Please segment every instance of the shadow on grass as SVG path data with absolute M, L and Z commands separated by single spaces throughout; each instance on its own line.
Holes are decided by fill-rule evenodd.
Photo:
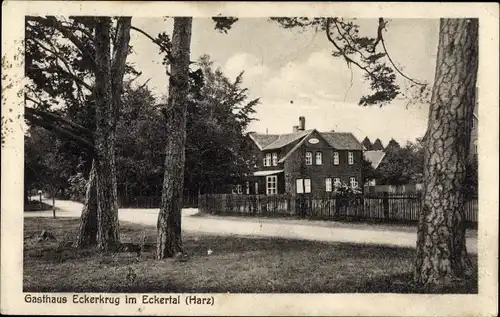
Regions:
M 27 212 L 45 211 L 52 210 L 52 206 L 43 202 L 35 201 L 31 201 L 29 202 L 25 202 L 24 205 L 24 211 Z
M 421 288 L 412 284 L 411 274 L 413 269 L 414 249 L 340 243 L 325 243 L 309 241 L 271 238 L 222 236 L 194 234 L 183 234 L 183 242 L 189 258 L 185 262 L 174 259 L 155 260 L 155 241 L 156 229 L 133 224 L 121 223 L 121 242 L 138 245 L 145 233 L 146 241 L 144 251 L 139 257 L 132 252 L 99 252 L 93 249 L 74 249 L 69 246 L 78 228 L 78 219 L 25 218 L 24 278 L 23 289 L 27 292 L 127 292 L 150 293 L 182 292 L 253 293 L 473 293 L 477 293 L 477 278 L 449 288 Z M 57 241 L 36 241 L 41 230 L 51 230 Z

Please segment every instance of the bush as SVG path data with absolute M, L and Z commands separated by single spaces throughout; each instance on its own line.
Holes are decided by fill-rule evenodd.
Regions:
M 68 179 L 69 185 L 70 183 L 69 192 L 69 199 L 72 200 L 80 202 L 84 202 L 86 193 L 87 178 L 86 180 L 82 173 L 76 173 L 78 174 L 72 176 Z

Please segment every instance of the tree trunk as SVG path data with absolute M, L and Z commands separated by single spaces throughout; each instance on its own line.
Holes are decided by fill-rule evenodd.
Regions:
M 89 175 L 89 179 L 87 183 L 86 194 L 84 205 L 82 211 L 79 229 L 79 233 L 76 241 L 75 246 L 79 248 L 83 248 L 88 246 L 97 245 L 97 199 L 96 180 L 96 176 L 95 161 L 93 161 L 91 170 Z
M 114 118 L 114 129 L 115 129 L 121 107 L 121 98 L 123 87 L 123 80 L 125 71 L 126 59 L 128 55 L 128 51 L 130 38 L 131 17 L 119 17 L 117 24 L 117 34 L 114 46 L 114 51 L 111 72 L 112 96 L 115 113 Z
M 115 116 L 116 114 L 112 94 L 112 79 L 110 55 L 110 29 L 111 19 L 108 17 L 101 17 L 97 19 L 95 30 L 96 49 L 95 58 L 97 66 L 96 73 L 95 97 L 96 107 L 96 121 L 95 144 L 96 151 L 95 156 L 97 187 L 97 216 L 98 224 L 97 240 L 99 249 L 106 249 L 110 246 L 119 243 L 119 231 L 115 156 Z
M 114 47 L 114 56 L 111 68 L 112 102 L 114 110 L 112 125 L 112 130 L 115 130 L 118 112 L 121 107 L 121 96 L 122 92 L 124 71 L 130 38 L 131 17 L 119 17 L 117 27 L 117 35 Z M 76 247 L 85 247 L 97 244 L 97 234 L 98 230 L 97 217 L 97 210 L 96 167 L 95 160 L 93 160 L 87 188 L 85 201 L 81 217 L 79 233 L 76 243 Z
M 418 284 L 447 284 L 457 279 L 463 278 L 471 274 L 471 263 L 467 256 L 464 221 L 464 193 L 462 189 L 465 180 L 466 162 L 469 151 L 470 127 L 475 100 L 475 90 L 478 62 L 478 19 L 441 19 L 435 80 L 429 114 L 429 125 L 425 147 L 423 208 L 419 218 L 415 272 L 414 279 Z
M 184 173 L 186 129 L 186 102 L 189 85 L 188 79 L 189 73 L 190 49 L 192 18 L 188 17 L 174 18 L 174 27 L 172 41 L 172 58 L 171 75 L 169 81 L 169 92 L 167 108 L 164 112 L 167 122 L 168 136 L 166 142 L 166 155 L 164 167 L 165 168 L 160 209 L 157 225 L 157 258 L 161 259 L 173 256 L 177 253 L 182 252 L 181 227 L 181 215 Z
M 55 194 L 56 190 L 54 189 L 52 189 L 52 204 L 53 214 L 53 218 L 56 218 L 56 214 L 55 201 Z

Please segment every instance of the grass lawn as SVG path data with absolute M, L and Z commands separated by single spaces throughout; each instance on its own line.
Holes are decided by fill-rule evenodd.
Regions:
M 477 278 L 464 282 L 457 286 L 438 289 L 419 288 L 411 283 L 414 250 L 382 246 L 329 243 L 285 239 L 184 234 L 183 242 L 190 259 L 185 262 L 170 259 L 159 261 L 154 259 L 154 245 L 156 228 L 121 222 L 122 242 L 140 243 L 145 231 L 147 239 L 146 250 L 139 259 L 132 253 L 98 253 L 91 249 L 77 250 L 63 245 L 74 238 L 79 219 L 24 218 L 24 267 L 23 288 L 25 292 L 154 292 L 281 293 L 351 293 L 355 292 L 370 293 L 386 292 L 407 293 L 477 293 Z M 42 230 L 48 230 L 56 237 L 56 241 L 37 241 Z M 208 256 L 209 249 L 214 252 Z M 475 255 L 472 262 L 477 263 Z

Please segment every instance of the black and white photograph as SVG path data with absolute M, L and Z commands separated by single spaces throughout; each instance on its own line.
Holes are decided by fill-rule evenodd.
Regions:
M 498 5 L 456 5 L 457 11 L 471 15 L 421 14 L 410 15 L 400 2 L 400 15 L 373 4 L 357 16 L 354 4 L 319 3 L 301 13 L 299 4 L 283 3 L 283 10 L 268 3 L 268 12 L 251 3 L 151 3 L 101 2 L 58 8 L 26 5 L 16 15 L 17 32 L 2 44 L 2 219 L 2 313 L 18 311 L 6 303 L 7 287 L 16 290 L 15 300 L 25 313 L 89 312 L 138 314 L 329 315 L 496 315 L 498 262 L 498 28 Z M 412 308 L 419 301 L 411 296 L 428 296 L 428 307 Z M 342 306 L 342 296 L 360 296 L 347 307 Z M 15 268 L 19 277 L 6 278 L 8 268 Z M 410 298 L 400 309 L 392 300 Z M 463 309 L 450 303 L 474 303 Z M 241 302 L 228 306 L 233 295 Z M 256 15 L 244 14 L 247 5 Z M 358 305 L 387 306 L 363 309 Z M 450 302 L 434 309 L 446 297 Z

